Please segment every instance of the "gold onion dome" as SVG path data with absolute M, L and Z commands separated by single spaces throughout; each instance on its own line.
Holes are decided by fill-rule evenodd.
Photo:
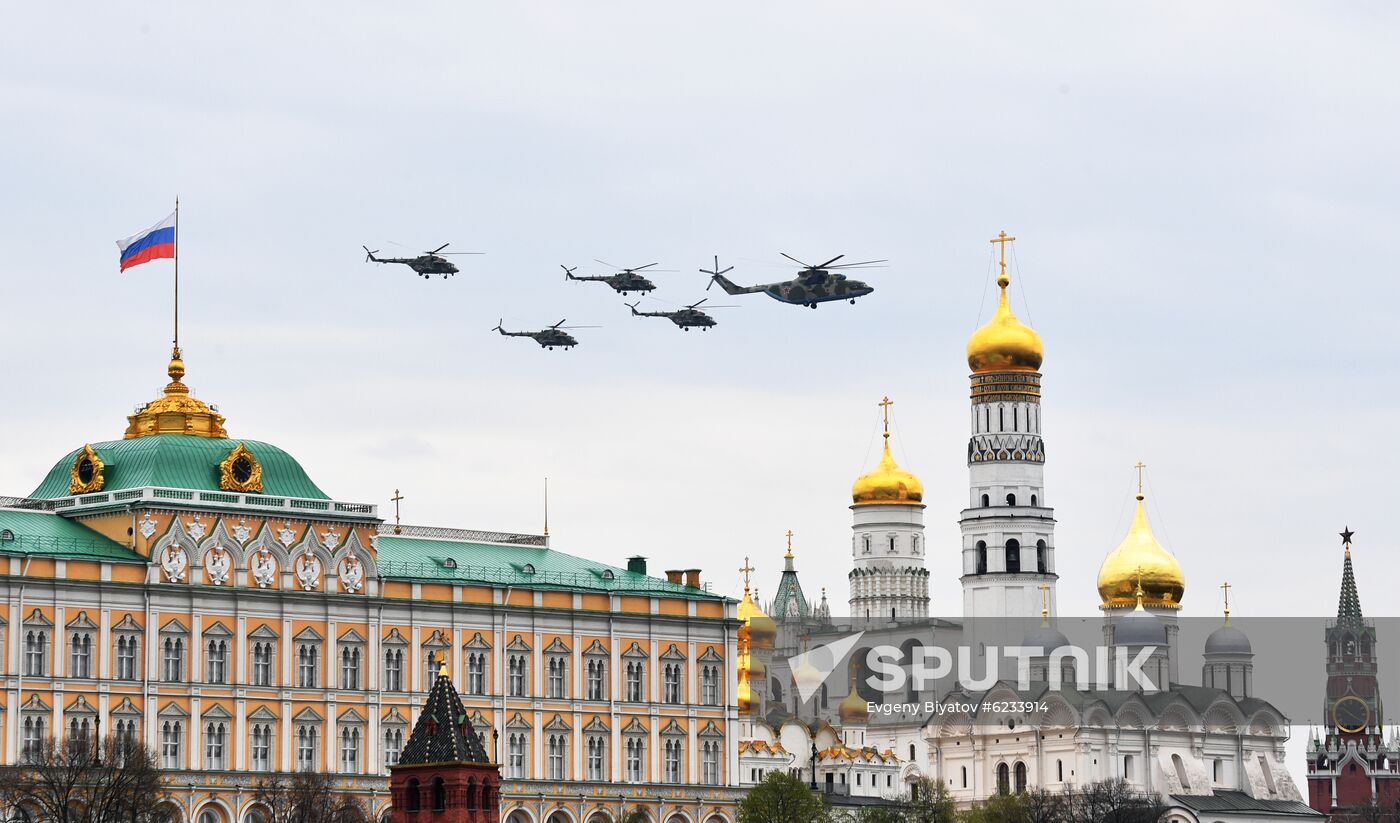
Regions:
M 744 624 L 740 631 L 747 629 L 748 641 L 752 649 L 772 649 L 776 638 L 776 623 L 752 600 L 747 585 L 745 591 L 737 610 L 737 616 Z
M 974 373 L 1009 371 L 1037 372 L 1045 358 L 1043 344 L 1039 335 L 1016 318 L 1009 305 L 1007 290 L 1010 280 L 1003 269 L 997 280 L 1000 290 L 999 305 L 993 318 L 974 333 L 967 344 L 967 359 L 969 366 Z
M 876 469 L 859 477 L 852 486 L 853 505 L 922 504 L 923 491 L 921 481 L 913 474 L 899 467 L 892 457 L 886 433 L 882 459 Z
M 213 438 L 224 438 L 228 436 L 223 426 L 225 418 L 203 402 L 191 396 L 189 388 L 181 381 L 186 372 L 179 347 L 173 349 L 167 372 L 172 381 L 166 385 L 162 396 L 150 402 L 128 418 L 129 424 L 123 437 L 129 439 L 158 434 L 182 434 Z
M 1140 586 L 1142 590 L 1142 603 L 1150 607 L 1179 609 L 1185 587 L 1184 574 L 1176 558 L 1157 541 L 1146 516 L 1143 495 L 1139 491 L 1134 517 L 1127 534 L 1117 548 L 1106 557 L 1099 572 L 1097 584 L 1104 608 L 1130 608 L 1139 603 L 1134 591 Z
M 842 724 L 865 724 L 869 718 L 869 704 L 864 698 L 860 696 L 856 687 L 855 677 L 853 675 L 850 693 L 843 699 L 838 708 L 838 714 Z

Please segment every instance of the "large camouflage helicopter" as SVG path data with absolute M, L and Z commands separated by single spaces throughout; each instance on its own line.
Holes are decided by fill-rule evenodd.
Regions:
M 457 255 L 482 254 L 478 252 L 456 252 L 446 253 L 441 251 L 451 243 L 446 243 L 436 249 L 411 258 L 379 258 L 375 256 L 379 250 L 370 251 L 366 246 L 362 246 L 367 253 L 366 262 L 389 263 L 396 263 L 408 265 L 415 273 L 427 279 L 433 274 L 440 274 L 444 279 L 459 272 L 456 265 L 446 259 L 443 255 Z
M 854 303 L 856 298 L 872 293 L 874 289 L 865 282 L 851 279 L 836 270 L 859 268 L 888 262 L 880 260 L 834 265 L 844 254 L 816 266 L 807 264 L 782 252 L 783 256 L 803 267 L 796 277 L 790 280 L 751 286 L 741 286 L 722 276 L 734 268 L 719 269 L 716 257 L 714 270 L 699 270 L 712 276 L 706 290 L 717 281 L 727 294 L 734 295 L 762 292 L 780 302 L 806 306 L 815 309 L 819 303 L 846 300 Z
M 656 289 L 656 285 L 645 276 L 637 273 L 659 264 L 653 263 L 641 267 L 620 269 L 617 274 L 596 276 L 577 276 L 573 274 L 577 267 L 572 268 L 560 265 L 565 270 L 566 280 L 604 282 L 617 292 L 625 296 L 632 292 L 645 293 Z M 598 262 L 611 268 L 619 268 L 600 260 Z
M 527 337 L 534 339 L 541 347 L 552 350 L 557 347 L 567 349 L 578 345 L 578 341 L 564 329 L 597 328 L 596 326 L 585 326 L 563 327 L 564 319 L 559 322 L 540 331 L 508 331 L 503 329 L 503 318 L 493 330 L 504 336 Z
M 627 304 L 635 317 L 660 317 L 669 319 L 678 327 L 685 331 L 689 331 L 691 327 L 699 327 L 706 331 L 711 327 L 717 325 L 715 320 L 705 312 L 697 308 L 706 301 L 706 298 L 675 311 L 640 311 L 636 308 L 640 302 Z M 733 306 L 727 306 L 711 305 L 709 309 L 720 308 L 728 308 Z

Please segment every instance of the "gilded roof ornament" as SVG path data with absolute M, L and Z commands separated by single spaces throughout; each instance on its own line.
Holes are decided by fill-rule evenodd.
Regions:
M 1142 602 L 1150 607 L 1178 609 L 1185 590 L 1184 574 L 1178 560 L 1156 540 L 1147 517 L 1139 478 L 1139 490 L 1133 522 L 1123 540 L 1104 560 L 1098 576 L 1098 588 L 1104 608 L 1132 608 L 1137 600 L 1136 591 L 1142 590 Z M 1137 467 L 1140 479 L 1143 465 Z
M 884 441 L 882 458 L 876 469 L 859 477 L 852 486 L 853 505 L 922 505 L 923 491 L 921 481 L 913 474 L 899 467 L 892 457 L 889 442 L 889 408 L 894 403 L 886 396 L 879 402 L 883 415 L 883 437 Z
M 1016 318 L 1009 305 L 1007 290 L 1010 280 L 1006 268 L 1005 251 L 1007 243 L 1016 239 L 1003 232 L 990 242 L 1001 245 L 1000 271 L 997 281 L 1000 291 L 998 307 L 992 319 L 972 334 L 967 346 L 968 365 L 974 373 L 1009 371 L 1037 372 L 1042 364 L 1044 355 L 1043 344 L 1038 334 Z
M 182 434 L 212 438 L 224 438 L 228 436 L 223 426 L 225 418 L 203 402 L 191 396 L 189 388 L 181 381 L 186 371 L 179 346 L 173 349 L 167 372 L 171 380 L 166 386 L 162 396 L 150 402 L 128 418 L 129 424 L 124 437 L 129 439 L 158 434 Z

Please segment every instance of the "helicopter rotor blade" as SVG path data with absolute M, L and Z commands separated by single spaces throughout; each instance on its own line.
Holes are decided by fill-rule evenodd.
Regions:
M 643 266 L 637 267 L 631 269 L 627 269 L 627 271 L 635 272 L 650 268 L 659 264 L 654 262 Z
M 826 268 L 834 263 L 838 260 L 845 256 L 843 255 L 837 255 L 837 256 L 829 260 L 824 263 L 812 268 L 822 269 Z
M 550 327 L 553 328 L 557 328 L 570 330 L 579 329 L 591 329 L 602 328 L 602 326 L 594 325 L 577 325 L 575 326 L 566 326 Z
M 550 328 L 558 328 L 562 326 L 562 324 L 566 322 L 566 319 L 562 319 L 559 322 L 549 327 Z
M 706 302 L 709 298 L 703 298 L 703 299 L 695 303 L 687 305 L 687 308 L 691 309 L 695 309 L 702 304 Z
M 620 267 L 616 266 L 613 264 L 595 258 L 594 261 L 615 270 L 621 270 Z
M 451 243 L 444 243 L 436 249 L 426 253 L 431 254 L 435 254 L 439 253 L 443 249 L 447 247 Z
M 786 253 L 779 252 L 782 256 L 806 268 L 812 268 L 810 265 Z
M 860 267 L 888 263 L 888 260 L 872 260 L 870 261 L 866 261 L 842 264 L 835 266 L 823 266 L 819 268 L 831 268 L 838 269 Z

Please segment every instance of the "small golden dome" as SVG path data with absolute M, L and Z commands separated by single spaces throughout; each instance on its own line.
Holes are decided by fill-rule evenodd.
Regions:
M 1105 558 L 1099 572 L 1097 584 L 1104 608 L 1132 608 L 1139 602 L 1134 594 L 1140 583 L 1143 595 L 1142 601 L 1147 607 L 1179 609 L 1185 586 L 1184 574 L 1176 558 L 1156 540 L 1146 516 L 1143 495 L 1138 493 L 1134 518 L 1126 536 L 1114 551 Z
M 228 436 L 223 426 L 225 419 L 206 404 L 190 395 L 189 389 L 182 381 L 186 369 L 179 350 L 174 348 L 167 372 L 172 381 L 165 387 L 163 396 L 153 400 L 136 413 L 128 416 L 129 424 L 124 437 L 129 439 L 158 434 L 183 434 L 214 438 L 224 438 Z
M 761 610 L 751 597 L 747 585 L 745 591 L 737 610 L 737 617 L 744 622 L 744 626 L 747 630 L 748 641 L 752 649 L 772 649 L 776 639 L 777 628 L 773 620 Z
M 1032 329 L 1018 321 L 1010 308 L 1007 293 L 1009 278 L 1003 270 L 997 281 L 1000 288 L 999 305 L 993 318 L 974 333 L 967 344 L 967 358 L 969 366 L 974 373 L 1005 371 L 1038 371 L 1043 361 L 1044 351 L 1040 336 Z
M 892 457 L 889 446 L 888 433 L 886 433 L 883 454 L 879 466 L 874 470 L 859 477 L 852 486 L 853 504 L 857 506 L 870 505 L 922 505 L 923 488 L 920 480 L 913 474 L 899 467 Z
M 746 714 L 750 712 L 752 703 L 750 685 L 747 677 L 741 676 L 738 681 L 737 692 L 737 701 L 738 709 L 741 714 Z
M 853 675 L 851 689 L 847 697 L 838 706 L 838 716 L 843 724 L 864 724 L 868 722 L 869 716 L 869 703 L 859 695 Z

